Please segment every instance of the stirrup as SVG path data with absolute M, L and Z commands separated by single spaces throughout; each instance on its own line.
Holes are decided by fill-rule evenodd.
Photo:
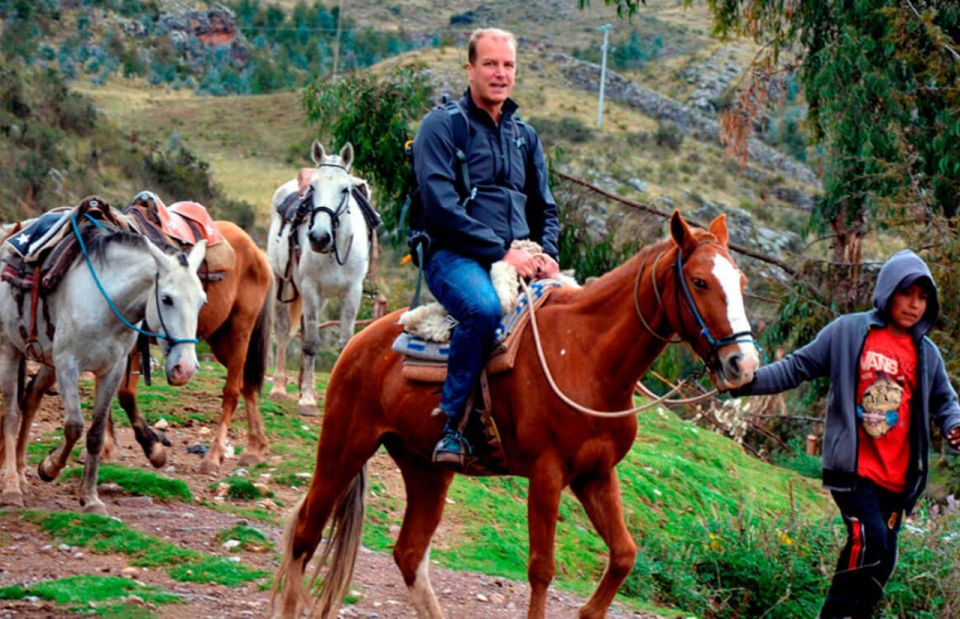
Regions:
M 465 463 L 466 456 L 471 452 L 470 445 L 462 433 L 454 431 L 449 431 L 444 434 L 435 447 L 432 456 L 433 463 L 458 470 L 462 469 Z

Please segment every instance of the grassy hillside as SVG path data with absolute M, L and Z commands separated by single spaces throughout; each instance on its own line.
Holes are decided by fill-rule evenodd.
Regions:
M 710 617 L 758 616 L 785 617 L 813 616 L 817 611 L 844 531 L 818 481 L 749 457 L 732 441 L 703 430 L 659 408 L 640 415 L 637 440 L 618 469 L 627 524 L 639 547 L 639 557 L 619 599 L 640 609 L 660 605 L 659 614 Z M 160 484 L 133 444 L 122 447 L 134 457 L 122 466 L 105 466 L 101 472 L 101 483 L 111 482 L 129 493 L 236 513 L 251 522 L 283 523 L 276 505 L 293 505 L 304 490 L 313 471 L 319 421 L 297 416 L 294 404 L 266 401 L 261 403 L 272 456 L 252 469 L 234 474 L 235 460 L 225 462 L 220 484 L 186 470 Z M 441 566 L 525 581 L 527 557 L 526 480 L 517 478 L 457 478 L 451 489 L 442 522 L 433 543 L 432 560 Z M 921 511 L 902 536 L 902 562 L 892 584 L 884 616 L 931 617 L 959 599 L 950 559 L 960 550 L 960 537 L 948 536 L 950 521 L 929 522 Z M 203 362 L 200 375 L 179 390 L 162 384 L 141 388 L 140 404 L 150 424 L 164 419 L 175 448 L 210 439 L 209 427 L 218 415 L 218 393 L 225 373 L 219 365 Z M 565 491 L 561 501 L 556 548 L 556 587 L 587 596 L 600 578 L 608 552 L 572 495 Z M 400 472 L 382 450 L 371 460 L 363 543 L 369 548 L 388 553 L 395 542 L 405 505 Z M 31 463 L 43 457 L 63 432 L 58 427 L 36 438 L 28 455 Z M 240 449 L 246 429 L 239 415 L 229 438 Z M 177 468 L 194 466 L 194 456 L 176 457 Z M 319 394 L 325 393 L 328 374 L 318 373 Z M 126 426 L 126 417 L 115 407 L 116 420 Z M 264 497 L 271 497 L 273 508 L 265 507 Z

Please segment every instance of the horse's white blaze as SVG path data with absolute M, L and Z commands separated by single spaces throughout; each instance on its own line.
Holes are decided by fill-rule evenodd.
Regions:
M 741 288 L 741 272 L 725 257 L 718 254 L 714 256 L 712 273 L 720 284 L 726 300 L 727 318 L 733 333 L 742 332 L 752 330 L 746 315 Z M 755 345 L 751 342 L 742 342 L 737 345 L 749 367 L 754 368 L 760 363 Z
M 443 614 L 440 608 L 429 579 L 429 560 L 431 547 L 428 546 L 420 563 L 417 568 L 414 583 L 409 588 L 411 601 L 417 611 L 418 617 L 423 618 L 442 618 Z

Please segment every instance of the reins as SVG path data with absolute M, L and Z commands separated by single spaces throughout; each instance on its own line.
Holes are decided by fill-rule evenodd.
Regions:
M 554 379 L 549 369 L 542 345 L 534 307 L 534 300 L 525 281 L 521 280 L 521 285 L 527 300 L 530 313 L 531 324 L 536 350 L 547 381 L 558 398 L 570 407 L 577 411 L 591 416 L 607 418 L 617 418 L 631 416 L 647 410 L 666 401 L 668 397 L 680 390 L 685 383 L 682 382 L 672 389 L 665 395 L 640 406 L 625 410 L 617 411 L 601 411 L 584 406 L 574 401 L 561 391 Z
M 176 338 L 167 333 L 162 314 L 162 307 L 159 301 L 159 271 L 155 276 L 155 290 L 158 316 L 164 333 L 154 333 L 134 325 L 120 313 L 104 288 L 96 272 L 91 260 L 85 243 L 80 232 L 77 222 L 77 212 L 71 215 L 71 225 L 90 273 L 99 291 L 116 317 L 128 328 L 140 334 L 166 341 L 172 346 L 188 343 L 197 344 L 200 340 L 196 338 Z M 98 228 L 103 231 L 108 231 L 105 227 L 88 214 L 84 212 L 84 216 Z

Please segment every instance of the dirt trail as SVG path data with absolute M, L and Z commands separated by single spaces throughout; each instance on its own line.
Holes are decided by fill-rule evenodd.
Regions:
M 261 590 L 268 578 L 236 587 L 174 581 L 163 569 L 133 567 L 125 555 L 96 555 L 88 549 L 64 546 L 11 510 L 0 510 L 0 587 L 83 574 L 123 576 L 180 595 L 184 602 L 151 608 L 159 617 L 222 618 L 263 617 L 268 615 L 269 591 Z M 110 484 L 101 484 L 100 492 L 110 514 L 132 528 L 189 549 L 224 556 L 239 556 L 243 565 L 273 573 L 277 565 L 277 552 L 227 552 L 216 537 L 220 531 L 242 523 L 262 531 L 280 548 L 282 527 L 244 518 L 197 504 L 158 501 L 148 497 L 129 495 Z M 528 589 L 526 583 L 432 566 L 430 579 L 448 618 L 525 617 Z M 398 618 L 415 616 L 403 582 L 391 556 L 362 548 L 351 588 L 360 594 L 357 603 L 343 607 L 341 617 Z M 197 500 L 220 501 L 211 487 L 216 479 L 195 472 L 200 458 L 185 451 L 188 445 L 210 442 L 211 429 L 196 425 L 172 430 L 168 435 L 173 443 L 167 467 L 159 472 L 187 483 Z M 43 483 L 31 469 L 26 505 L 30 510 L 75 511 L 80 507 L 74 491 L 76 481 Z M 62 617 L 68 614 L 63 607 L 41 600 L 0 600 L 0 617 Z M 118 427 L 118 465 L 153 470 L 140 451 L 129 428 Z M 60 398 L 47 396 L 38 414 L 33 431 L 34 438 L 61 426 Z M 548 617 L 573 617 L 584 599 L 553 590 L 548 600 Z M 184 401 L 177 403 L 178 408 L 202 410 L 214 419 L 219 399 L 184 392 Z M 266 507 L 275 509 L 280 522 L 286 521 L 286 510 L 298 500 L 300 492 L 275 483 L 271 488 L 286 508 Z M 379 455 L 371 461 L 371 472 L 386 478 L 396 477 L 393 462 Z M 656 618 L 656 614 L 638 613 L 616 606 L 608 616 Z M 234 467 L 236 461 L 226 461 L 221 477 Z M 242 436 L 230 434 L 234 444 L 242 444 Z M 235 502 L 249 508 L 250 502 Z

